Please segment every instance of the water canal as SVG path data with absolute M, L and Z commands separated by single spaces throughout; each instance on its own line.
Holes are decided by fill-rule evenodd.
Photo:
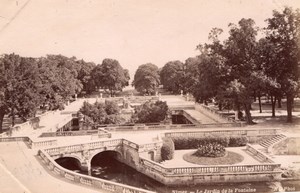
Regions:
M 111 156 L 107 156 L 106 154 L 98 154 L 93 158 L 92 163 L 92 176 L 116 182 L 145 189 L 154 191 L 158 193 L 269 193 L 278 192 L 284 190 L 287 192 L 291 192 L 300 191 L 300 181 L 267 182 L 243 183 L 224 184 L 202 185 L 188 186 L 172 187 L 168 187 L 150 178 L 143 174 L 138 172 L 134 169 L 118 161 Z M 87 175 L 88 172 L 80 171 L 80 166 L 75 159 L 65 159 L 61 158 L 56 162 L 67 169 L 68 169 L 82 173 Z

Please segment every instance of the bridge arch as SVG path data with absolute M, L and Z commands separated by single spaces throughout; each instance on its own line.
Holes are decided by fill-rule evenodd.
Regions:
M 116 159 L 122 159 L 122 153 L 115 149 L 116 150 L 100 150 L 96 151 L 91 154 L 90 154 L 89 158 L 90 156 L 88 163 L 90 163 L 92 166 L 92 161 L 96 159 L 97 159 L 97 157 L 103 156 L 107 156 L 107 158 L 112 157 Z
M 104 162 L 108 162 L 112 159 L 120 160 L 122 159 L 122 155 L 119 151 L 113 150 L 105 150 L 103 151 L 98 151 L 94 153 L 90 156 L 89 162 L 90 166 L 91 166 L 95 165 L 97 161 Z
M 66 155 L 68 156 L 59 157 L 55 159 L 55 162 L 59 164 L 61 166 L 67 169 L 72 170 L 81 170 L 82 164 L 80 163 L 82 163 L 80 158 L 76 156 L 70 155 Z

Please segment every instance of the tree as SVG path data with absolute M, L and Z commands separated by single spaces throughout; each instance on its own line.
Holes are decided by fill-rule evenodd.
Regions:
M 96 86 L 91 74 L 93 70 L 96 66 L 94 63 L 90 62 L 85 62 L 84 60 L 80 60 L 76 62 L 79 63 L 80 67 L 81 67 L 78 73 L 77 78 L 81 82 L 82 86 L 82 91 L 88 94 L 90 94 L 94 91 L 96 90 Z
M 198 91 L 197 87 L 199 82 L 199 72 L 198 65 L 200 61 L 201 60 L 197 57 L 190 57 L 185 61 L 184 68 L 184 90 L 183 88 L 184 93 L 191 93 L 195 96 L 197 95 Z
M 244 18 L 239 21 L 238 26 L 231 24 L 229 25 L 230 29 L 229 34 L 229 38 L 225 42 L 224 48 L 225 52 L 224 56 L 226 57 L 226 67 L 230 70 L 231 84 L 229 84 L 232 88 L 227 89 L 232 91 L 234 98 L 235 106 L 238 113 L 241 107 L 245 110 L 246 120 L 247 124 L 253 124 L 252 118 L 250 112 L 252 100 L 251 96 L 253 91 L 251 87 L 251 74 L 255 68 L 255 52 L 257 43 L 256 40 L 257 30 L 254 26 L 255 22 L 251 19 L 244 19 Z
M 128 81 L 129 81 L 130 77 L 127 69 L 123 69 L 122 67 L 117 60 L 111 59 L 104 59 L 101 65 L 97 65 L 95 69 L 93 70 L 92 75 L 93 79 L 95 79 L 95 83 L 98 88 L 108 89 L 110 93 L 111 97 L 112 96 L 114 95 L 116 91 L 121 91 L 124 87 L 129 85 Z
M 44 57 L 36 59 L 38 63 L 39 77 L 42 85 L 43 85 L 39 91 L 39 94 L 42 95 L 43 100 L 41 103 L 45 108 L 47 105 L 49 110 L 59 109 L 63 108 L 63 103 L 70 99 L 71 97 L 80 92 L 82 88 L 82 84 L 80 82 L 77 77 L 78 64 L 71 59 L 60 55 L 51 55 L 44 58 Z M 76 66 L 75 70 L 72 68 Z
M 160 74 L 160 77 L 161 83 L 165 89 L 174 93 L 180 93 L 184 86 L 184 78 L 183 80 L 184 74 L 184 64 L 181 62 L 177 60 L 178 61 L 171 61 L 164 65 L 159 74 Z
M 116 102 L 112 101 L 105 101 L 105 103 L 95 102 L 97 103 L 91 104 L 85 101 L 79 111 L 83 114 L 88 117 L 87 120 L 91 119 L 94 124 L 120 124 L 125 121 L 124 120 L 120 115 L 120 110 Z
M 281 67 L 281 63 L 276 57 L 276 45 L 266 38 L 261 38 L 258 43 L 257 47 L 256 66 L 257 67 L 256 72 L 256 79 L 253 84 L 255 95 L 258 97 L 259 101 L 260 112 L 262 112 L 261 107 L 261 102 L 260 98 L 263 93 L 267 94 L 271 96 L 272 110 L 272 116 L 275 117 L 275 108 L 276 100 L 281 98 L 283 94 L 281 87 L 278 81 L 280 79 L 278 71 Z
M 15 123 L 15 117 L 18 116 L 25 121 L 29 116 L 34 116 L 38 107 L 40 99 L 38 92 L 41 85 L 39 81 L 38 76 L 37 64 L 33 58 L 25 58 L 15 54 L 5 55 L 0 58 L 0 122 L 0 134 L 2 131 L 2 127 L 3 119 L 6 114 L 10 115 L 12 119 L 12 127 Z
M 293 102 L 294 98 L 299 91 L 299 73 L 300 39 L 300 11 L 298 10 L 295 11 L 291 8 L 286 7 L 282 12 L 277 11 L 273 11 L 273 17 L 268 19 L 267 20 L 267 34 L 266 38 L 275 45 L 274 51 L 276 55 L 276 59 L 281 64 L 276 69 L 277 73 L 278 81 L 286 97 L 287 101 L 287 122 L 292 122 L 292 114 Z
M 148 64 L 144 64 L 138 67 L 138 68 L 134 76 L 134 79 L 132 84 L 138 92 L 145 95 L 146 94 L 150 95 L 155 93 L 156 89 L 158 86 L 160 82 L 160 76 L 159 78 L 158 68 L 156 65 L 149 63 Z
M 167 117 L 168 111 L 168 107 L 166 103 L 167 102 L 158 101 L 154 103 L 154 102 L 149 101 L 138 107 L 137 108 L 135 113 L 133 116 L 133 118 L 134 122 L 141 123 L 155 123 L 160 122 L 166 119 Z

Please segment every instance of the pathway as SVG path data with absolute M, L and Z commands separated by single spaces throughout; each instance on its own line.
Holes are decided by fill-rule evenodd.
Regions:
M 7 143 L 0 143 L 0 176 L 5 176 L 4 181 L 0 180 L 0 184 L 5 183 L 1 188 L 1 193 L 21 193 L 25 192 L 38 193 L 42 192 L 45 193 L 87 193 L 99 193 L 99 191 L 90 188 L 86 186 L 82 186 L 78 184 L 73 183 L 65 179 L 48 172 L 48 171 L 36 156 L 34 151 L 27 148 L 24 142 L 11 142 Z

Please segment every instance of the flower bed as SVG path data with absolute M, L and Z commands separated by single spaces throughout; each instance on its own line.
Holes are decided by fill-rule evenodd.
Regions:
M 183 159 L 188 162 L 195 164 L 202 165 L 230 165 L 242 162 L 244 159 L 245 158 L 241 155 L 237 153 L 229 151 L 226 151 L 224 156 L 222 157 L 201 157 L 194 155 L 196 151 L 192 151 L 188 153 L 184 155 L 183 154 Z

